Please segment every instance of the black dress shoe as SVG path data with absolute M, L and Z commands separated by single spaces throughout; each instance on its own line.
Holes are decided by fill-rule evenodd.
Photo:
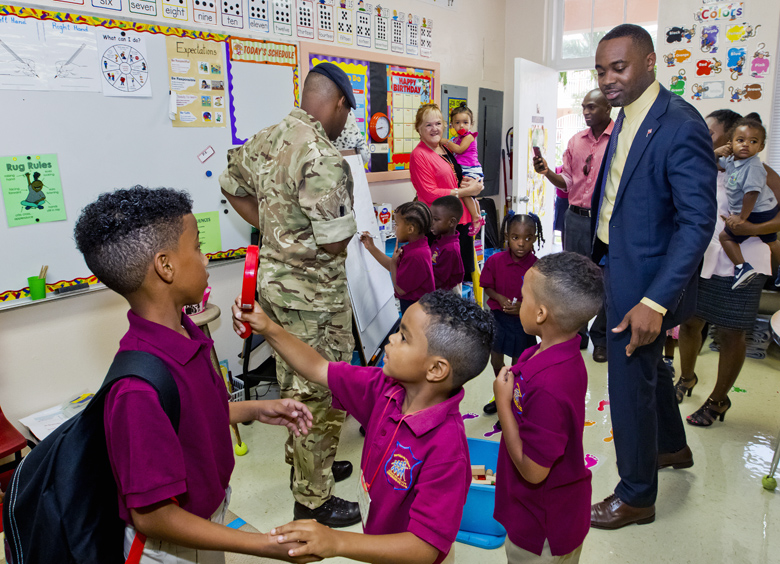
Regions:
M 485 414 L 490 414 L 488 415 L 496 414 L 497 412 L 497 408 L 495 400 L 492 400 L 482 408 Z
M 358 502 L 350 502 L 335 496 L 334 495 L 319 507 L 315 509 L 310 509 L 296 501 L 294 505 L 294 520 L 309 519 L 314 519 L 319 523 L 332 528 L 336 528 L 347 527 L 359 523 L 361 519 Z
M 607 352 L 605 347 L 599 346 L 594 346 L 593 356 L 593 360 L 598 363 L 602 363 L 607 362 Z
M 340 482 L 348 478 L 352 474 L 353 466 L 351 462 L 347 461 L 334 461 L 332 465 L 332 470 L 335 482 Z M 290 488 L 292 491 L 294 474 L 294 468 L 291 466 L 290 473 Z

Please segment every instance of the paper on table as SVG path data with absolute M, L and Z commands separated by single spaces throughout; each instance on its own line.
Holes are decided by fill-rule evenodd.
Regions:
M 38 440 L 42 441 L 52 432 L 63 423 L 77 414 L 84 409 L 94 394 L 85 391 L 76 395 L 70 400 L 64 403 L 36 413 L 24 418 L 20 419 L 20 422 L 27 427 L 30 431 Z

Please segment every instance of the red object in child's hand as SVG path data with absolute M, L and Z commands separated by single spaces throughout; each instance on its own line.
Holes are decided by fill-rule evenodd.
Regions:
M 247 254 L 245 260 L 245 264 L 240 307 L 243 311 L 252 311 L 255 302 L 255 298 L 257 287 L 257 282 L 259 258 L 259 246 L 250 244 L 247 248 Z M 244 329 L 240 335 L 244 340 L 251 335 L 251 328 L 247 322 L 243 322 Z
M 461 129 L 457 131 L 458 135 L 462 137 L 463 136 L 467 135 L 470 132 L 466 129 Z

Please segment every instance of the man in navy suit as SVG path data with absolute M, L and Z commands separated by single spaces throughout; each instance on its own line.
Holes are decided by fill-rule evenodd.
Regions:
M 620 482 L 611 496 L 592 506 L 591 527 L 613 529 L 634 523 L 642 524 L 654 521 L 659 467 L 687 468 L 694 464 L 674 394 L 672 373 L 661 360 L 666 331 L 690 317 L 695 310 L 698 269 L 704 252 L 712 236 L 716 218 L 716 165 L 707 126 L 698 112 L 689 104 L 659 85 L 653 72 L 656 59 L 650 35 L 640 26 L 625 23 L 611 30 L 600 42 L 595 56 L 599 87 L 613 107 L 621 107 L 596 185 L 591 208 L 599 212 L 592 215 L 594 261 L 605 265 L 606 304 L 608 331 L 607 353 L 610 406 Z

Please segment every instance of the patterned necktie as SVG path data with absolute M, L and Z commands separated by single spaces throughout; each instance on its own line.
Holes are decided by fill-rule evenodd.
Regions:
M 600 199 L 598 209 L 596 228 L 596 233 L 598 230 L 598 223 L 600 219 L 600 214 L 605 192 L 607 182 L 613 158 L 617 148 L 618 138 L 625 116 L 624 108 L 621 108 L 612 130 L 606 153 L 606 161 L 600 189 Z

